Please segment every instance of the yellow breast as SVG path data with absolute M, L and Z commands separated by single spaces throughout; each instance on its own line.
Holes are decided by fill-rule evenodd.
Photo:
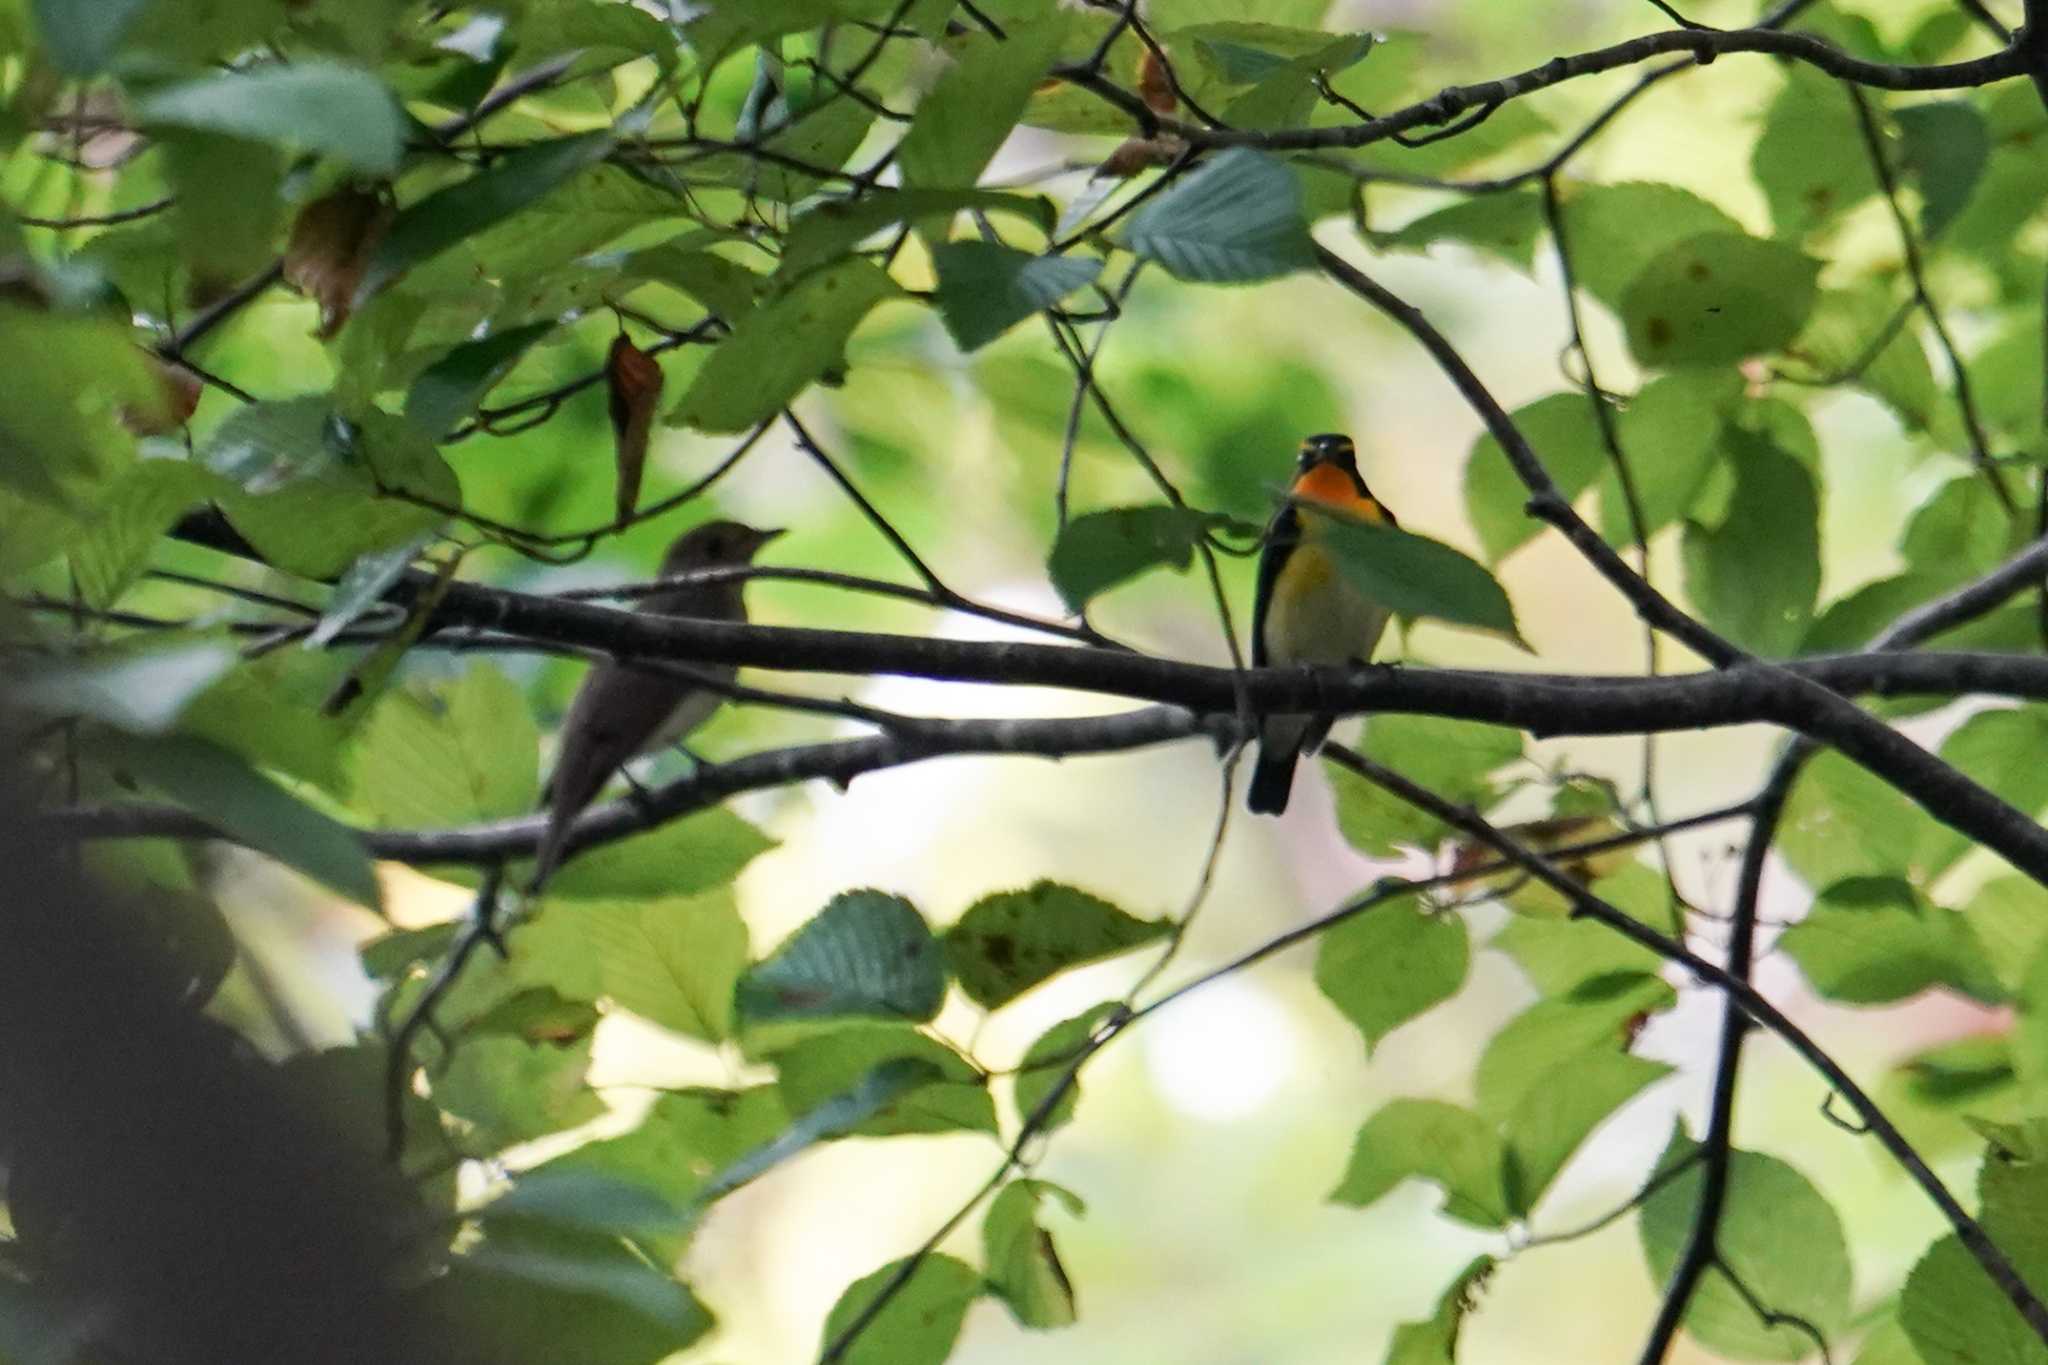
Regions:
M 1369 660 L 1391 617 L 1391 612 L 1357 592 L 1343 576 L 1311 529 L 1282 565 L 1264 621 L 1263 643 L 1270 661 L 1276 665 L 1297 664 L 1339 665 L 1352 660 Z

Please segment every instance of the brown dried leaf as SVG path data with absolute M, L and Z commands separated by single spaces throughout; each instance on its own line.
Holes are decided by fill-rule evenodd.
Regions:
M 1146 47 L 1139 59 L 1137 80 L 1137 90 L 1147 107 L 1159 114 L 1170 115 L 1176 111 L 1177 101 L 1170 72 L 1160 53 L 1152 47 Z
M 1150 139 L 1134 137 L 1123 142 L 1097 167 L 1091 178 L 1124 178 L 1150 168 L 1169 164 L 1186 150 L 1186 142 L 1177 136 L 1163 134 Z
M 285 280 L 321 305 L 321 319 L 316 334 L 322 341 L 333 337 L 347 320 L 370 257 L 396 214 L 392 205 L 378 193 L 346 188 L 308 203 L 295 219 L 282 265 Z
M 126 429 L 136 436 L 154 436 L 167 434 L 183 426 L 195 412 L 203 390 L 203 383 L 198 376 L 185 366 L 150 355 L 150 363 L 157 376 L 163 395 L 161 403 L 143 407 L 123 404 L 117 416 Z
M 637 504 L 652 423 L 658 407 L 664 380 L 659 364 L 652 356 L 636 347 L 622 332 L 611 344 L 605 369 L 611 423 L 614 431 L 617 478 L 616 512 L 620 521 L 630 516 Z

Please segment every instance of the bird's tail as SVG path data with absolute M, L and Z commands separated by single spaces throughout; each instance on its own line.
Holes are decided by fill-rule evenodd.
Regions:
M 1247 795 L 1247 807 L 1254 814 L 1277 815 L 1283 813 L 1289 801 L 1298 752 L 1292 745 L 1278 746 L 1263 740 Z

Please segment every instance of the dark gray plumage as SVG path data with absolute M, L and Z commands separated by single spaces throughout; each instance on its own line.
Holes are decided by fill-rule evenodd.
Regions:
M 556 764 L 543 797 L 550 820 L 537 854 L 531 888 L 537 891 L 560 864 L 567 836 L 577 816 L 630 759 L 676 741 L 709 718 L 724 698 L 719 692 L 681 678 L 618 662 L 595 665 L 576 694 L 562 726 Z M 779 530 L 759 530 L 733 520 L 718 520 L 699 525 L 675 540 L 665 557 L 658 577 L 664 579 L 710 568 L 745 565 Z M 747 620 L 741 579 L 678 588 L 643 596 L 633 610 L 644 613 L 739 622 Z M 707 678 L 730 683 L 738 671 L 733 665 L 707 664 L 692 669 Z

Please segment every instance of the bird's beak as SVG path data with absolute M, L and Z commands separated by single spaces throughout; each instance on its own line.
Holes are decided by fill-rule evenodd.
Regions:
M 763 546 L 784 534 L 787 528 L 767 528 L 755 530 L 755 536 L 756 548 Z

